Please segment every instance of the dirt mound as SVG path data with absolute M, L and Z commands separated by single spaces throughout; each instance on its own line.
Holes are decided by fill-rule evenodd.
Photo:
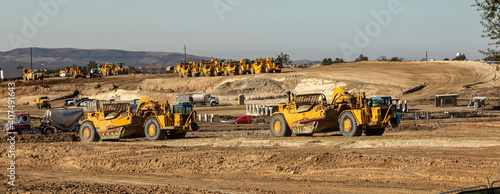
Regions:
M 274 94 L 282 94 L 287 90 L 283 86 L 283 82 L 276 81 L 272 79 L 264 78 L 249 78 L 247 79 L 243 79 L 232 81 L 226 82 L 219 85 L 212 91 L 213 94 L 224 95 L 253 94 L 263 94 L 267 95 Z
M 57 133 L 55 134 L 30 134 L 20 135 L 16 136 L 16 143 L 42 143 L 61 142 L 68 142 L 79 141 L 79 138 L 77 133 Z M 5 142 L 11 136 L 2 136 L 0 141 Z

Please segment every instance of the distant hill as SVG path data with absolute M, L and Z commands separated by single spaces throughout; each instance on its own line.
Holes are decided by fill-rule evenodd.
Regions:
M 74 64 L 82 66 L 86 66 L 89 61 L 95 61 L 99 64 L 103 64 L 107 62 L 112 63 L 125 63 L 126 66 L 130 65 L 138 67 L 149 66 L 173 66 L 184 60 L 184 53 L 158 52 L 128 51 L 121 50 L 103 49 L 90 49 L 60 48 L 53 49 L 47 48 L 33 48 L 33 69 L 55 69 L 70 66 Z M 20 65 L 26 68 L 30 67 L 30 48 L 22 48 L 4 52 L 0 52 L 0 68 L 5 69 L 14 69 Z M 211 59 L 208 57 L 187 55 L 187 61 L 199 61 L 202 59 Z

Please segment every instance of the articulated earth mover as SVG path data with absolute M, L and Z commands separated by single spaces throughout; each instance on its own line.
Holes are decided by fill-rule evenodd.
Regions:
M 279 111 L 273 114 L 270 124 L 271 135 L 279 137 L 295 135 L 311 135 L 314 133 L 319 133 L 340 130 L 343 136 L 360 136 L 363 132 L 367 135 L 382 135 L 386 127 L 390 126 L 397 127 L 397 120 L 395 107 L 392 103 L 391 97 L 375 97 L 367 99 L 364 93 L 352 95 L 341 88 L 335 88 L 332 99 L 330 104 L 327 103 L 325 95 L 321 93 L 296 95 L 287 103 L 283 103 L 279 105 Z
M 79 132 L 81 141 L 86 142 L 113 139 L 118 139 L 129 136 L 146 136 L 150 141 L 165 139 L 165 137 L 174 138 L 185 137 L 187 131 L 198 131 L 198 126 L 195 119 L 196 114 L 191 105 L 174 105 L 172 111 L 168 102 L 156 102 L 144 97 L 135 104 L 122 103 L 114 104 L 102 104 L 97 111 L 88 113 L 88 118 L 82 122 Z

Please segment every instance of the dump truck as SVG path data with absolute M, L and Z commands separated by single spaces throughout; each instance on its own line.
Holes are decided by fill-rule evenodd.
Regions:
M 77 131 L 79 128 L 79 121 L 83 116 L 83 109 L 79 108 L 74 109 L 65 109 L 47 110 L 42 118 L 36 117 L 31 117 L 29 113 L 24 113 L 16 115 L 15 120 L 10 127 L 8 124 L 4 124 L 4 134 L 10 133 L 23 134 L 34 133 L 51 134 L 60 131 L 66 132 L 69 131 Z M 33 124 L 33 118 L 41 119 L 41 122 L 39 126 Z
M 367 135 L 382 135 L 386 127 L 392 126 L 394 127 L 398 126 L 395 107 L 390 97 L 376 97 L 367 99 L 364 93 L 359 93 L 354 95 L 350 94 L 341 88 L 336 88 L 329 105 L 323 93 L 295 95 L 288 103 L 280 103 L 278 112 L 273 113 L 270 123 L 271 134 L 278 137 L 289 136 L 293 134 L 300 135 L 311 135 L 314 133 L 319 133 L 339 130 L 343 136 L 360 136 L 363 132 Z
M 176 97 L 177 101 L 177 104 L 182 104 L 187 105 L 185 104 L 196 105 L 207 105 L 214 106 L 219 105 L 219 99 L 220 98 L 211 96 L 211 94 L 206 93 L 204 94 L 190 94 L 180 95 Z
M 71 76 L 70 69 L 71 68 L 66 67 L 60 70 L 60 77 L 69 77 Z
M 187 131 L 198 131 L 198 126 L 195 119 L 196 114 L 191 105 L 182 105 L 181 112 L 172 111 L 168 102 L 156 102 L 144 97 L 134 104 L 126 103 L 106 104 L 102 104 L 97 111 L 89 112 L 86 120 L 82 121 L 79 132 L 81 141 L 86 142 L 116 139 L 133 136 L 145 136 L 151 141 L 163 139 L 166 137 L 171 138 L 180 137 L 184 136 Z
M 43 79 L 43 73 L 35 71 L 28 69 L 23 69 L 23 80 L 27 81 L 32 80 L 36 80 Z
M 38 98 L 35 100 L 35 106 L 39 109 L 45 108 L 50 109 L 51 107 L 51 103 L 50 105 L 49 100 L 47 96 L 43 96 Z

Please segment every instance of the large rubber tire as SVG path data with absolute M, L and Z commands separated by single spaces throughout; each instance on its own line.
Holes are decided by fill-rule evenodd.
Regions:
M 211 101 L 210 106 L 216 106 L 217 105 L 216 102 L 212 102 Z
M 149 118 L 146 122 L 144 129 L 144 132 L 147 139 L 151 141 L 161 140 L 165 139 L 166 133 L 166 131 L 161 129 L 160 125 L 156 118 L 152 117 L 154 118 Z
M 181 132 L 183 133 L 175 133 L 168 136 L 166 137 L 169 139 L 176 139 L 185 138 L 186 134 L 186 132 Z
M 288 137 L 292 135 L 292 132 L 287 123 L 283 115 L 281 114 L 277 114 L 273 115 L 270 121 L 270 131 L 272 136 L 279 137 Z
M 339 129 L 342 135 L 348 137 L 356 136 L 360 136 L 362 133 L 362 129 L 358 127 L 355 118 L 351 112 L 346 112 L 341 115 L 339 125 Z
M 380 136 L 385 132 L 385 128 L 379 128 L 377 129 L 368 129 L 364 132 L 366 136 Z
M 97 133 L 94 126 L 91 122 L 85 122 L 80 126 L 79 133 L 79 137 L 81 142 L 96 142 L 100 140 L 100 136 Z

